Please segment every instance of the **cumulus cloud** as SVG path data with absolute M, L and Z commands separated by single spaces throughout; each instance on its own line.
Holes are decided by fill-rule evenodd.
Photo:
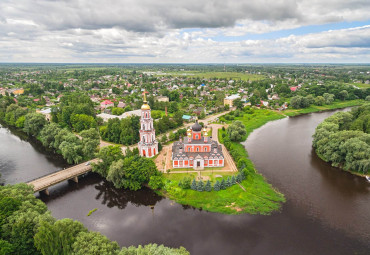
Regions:
M 326 0 L 324 5 L 321 0 L 267 0 L 249 1 L 231 0 L 227 1 L 213 0 L 186 0 L 182 1 L 168 0 L 155 1 L 149 0 L 66 0 L 62 1 L 44 0 L 1 0 L 0 5 L 0 61 L 87 62 L 226 62 L 313 61 L 320 60 L 330 62 L 331 58 L 354 61 L 358 59 L 364 62 L 364 56 L 369 56 L 370 28 L 366 26 L 356 28 L 336 30 L 298 36 L 293 35 L 276 39 L 254 40 L 218 40 L 253 34 L 260 34 L 311 25 L 324 24 L 334 22 L 367 20 L 370 9 L 370 1 L 350 0 Z M 350 48 L 357 48 L 351 52 L 361 54 L 362 58 L 351 54 Z

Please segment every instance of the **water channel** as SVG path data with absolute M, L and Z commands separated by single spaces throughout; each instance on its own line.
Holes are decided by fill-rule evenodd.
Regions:
M 147 188 L 137 192 L 118 190 L 95 174 L 91 174 L 81 179 L 78 184 L 65 182 L 51 189 L 51 196 L 40 196 L 56 218 L 72 218 L 80 221 L 91 230 L 100 232 L 124 246 L 152 243 L 164 244 L 171 247 L 184 246 L 193 254 L 368 254 L 370 247 L 370 185 L 363 178 L 357 177 L 331 167 L 317 157 L 311 147 L 312 135 L 317 124 L 335 112 L 322 112 L 270 122 L 250 135 L 245 145 L 258 170 L 279 190 L 286 195 L 287 201 L 280 210 L 269 216 L 251 215 L 230 216 L 207 212 L 180 205 L 159 196 Z M 60 158 L 42 150 L 36 142 L 22 140 L 19 135 L 5 128 L 0 128 L 0 171 L 7 183 L 16 183 L 55 171 L 66 166 Z M 99 209 L 87 218 L 87 213 L 95 208 Z

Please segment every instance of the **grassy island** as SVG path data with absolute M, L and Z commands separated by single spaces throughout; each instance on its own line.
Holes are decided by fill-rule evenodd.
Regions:
M 237 164 L 239 169 L 243 169 L 246 174 L 246 178 L 240 183 L 219 191 L 213 190 L 209 192 L 205 191 L 201 192 L 190 189 L 184 189 L 179 187 L 179 182 L 185 177 L 196 178 L 197 173 L 181 174 L 170 173 L 165 175 L 167 181 L 161 193 L 181 204 L 193 206 L 208 211 L 229 214 L 241 214 L 245 213 L 254 214 L 268 214 L 280 208 L 282 202 L 286 202 L 284 196 L 273 188 L 265 179 L 262 175 L 258 174 L 252 162 L 249 160 L 247 152 L 242 144 L 228 140 L 224 129 L 219 129 L 219 141 L 224 144 Z M 256 109 L 246 108 L 242 111 L 234 111 L 225 116 L 226 122 L 230 123 L 234 120 L 238 120 L 243 123 L 247 132 L 241 140 L 245 140 L 252 131 L 270 121 L 284 118 L 285 116 L 267 109 Z M 222 175 L 223 178 L 238 174 L 234 172 L 211 173 L 211 171 L 203 171 L 200 176 L 206 176 L 213 186 L 217 180 L 223 179 L 217 176 Z

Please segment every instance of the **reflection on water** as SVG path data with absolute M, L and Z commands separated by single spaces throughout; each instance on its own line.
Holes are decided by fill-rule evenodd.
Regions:
M 271 216 L 247 215 L 232 216 L 206 212 L 177 204 L 156 194 L 147 188 L 136 192 L 116 189 L 93 172 L 79 179 L 79 183 L 64 182 L 50 189 L 51 196 L 40 196 L 56 218 L 72 218 L 80 221 L 91 230 L 100 232 L 124 246 L 152 243 L 164 244 L 173 247 L 184 246 L 193 254 L 354 254 L 368 254 L 370 247 L 370 223 L 368 216 L 370 211 L 369 184 L 363 179 L 335 169 L 318 158 L 311 147 L 312 135 L 317 124 L 332 113 L 327 112 L 280 120 L 272 122 L 251 134 L 246 144 L 251 158 L 259 170 L 272 184 L 286 195 L 287 201 L 279 212 L 274 212 Z M 47 156 L 26 142 L 22 141 L 4 129 L 0 129 L 0 146 L 5 142 L 8 149 L 0 148 L 0 171 L 7 173 L 14 184 L 14 178 L 24 179 L 41 174 L 39 169 L 53 170 L 62 166 L 49 161 Z M 32 162 L 24 172 L 25 161 Z M 88 217 L 88 212 L 94 208 L 98 209 Z

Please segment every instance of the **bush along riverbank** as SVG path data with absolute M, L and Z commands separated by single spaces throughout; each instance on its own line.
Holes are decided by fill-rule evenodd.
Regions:
M 57 254 L 72 254 L 76 255 L 97 254 L 118 255 L 141 254 L 153 254 L 186 255 L 190 253 L 184 248 L 169 248 L 162 245 L 150 244 L 143 246 L 136 247 L 120 248 L 117 242 L 111 241 L 103 235 L 97 232 L 90 232 L 81 222 L 70 219 L 65 219 L 57 220 L 53 217 L 45 204 L 34 196 L 32 187 L 25 184 L 12 185 L 0 186 L 0 254 L 44 255 Z
M 205 182 L 195 181 L 195 178 L 199 177 L 196 172 L 190 173 L 175 173 L 165 174 L 166 181 L 163 189 L 161 193 L 181 204 L 188 205 L 208 211 L 229 214 L 241 214 L 245 213 L 254 214 L 269 214 L 273 211 L 280 209 L 281 203 L 285 202 L 284 196 L 267 183 L 263 176 L 258 174 L 252 162 L 249 160 L 248 155 L 243 145 L 238 142 L 246 139 L 248 134 L 269 121 L 284 118 L 284 116 L 275 112 L 268 110 L 255 110 L 250 107 L 230 113 L 223 117 L 228 120 L 229 124 L 233 120 L 239 120 L 244 124 L 243 129 L 248 131 L 232 137 L 239 138 L 240 141 L 231 141 L 226 130 L 219 129 L 219 139 L 221 143 L 224 143 L 237 165 L 239 172 L 217 172 L 217 174 L 208 171 L 200 172 L 201 176 Z M 232 183 L 235 178 L 235 184 Z
M 334 166 L 358 175 L 366 175 L 369 173 L 370 165 L 370 103 L 355 108 L 348 112 L 339 112 L 329 117 L 317 126 L 314 136 L 313 146 L 318 156 L 325 161 L 330 163 Z

